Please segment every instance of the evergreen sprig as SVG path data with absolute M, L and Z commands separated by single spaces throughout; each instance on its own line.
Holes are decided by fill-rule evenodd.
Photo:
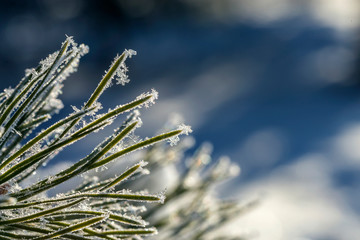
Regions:
M 240 169 L 226 157 L 220 159 L 216 164 L 210 165 L 211 151 L 208 145 L 203 145 L 191 156 L 185 152 L 190 147 L 185 140 L 176 145 L 180 135 L 191 133 L 190 127 L 183 124 L 175 125 L 159 134 L 150 138 L 140 139 L 133 132 L 142 125 L 138 109 L 152 105 L 158 97 L 155 90 L 140 95 L 130 102 L 101 113 L 102 108 L 99 99 L 115 78 L 118 84 L 124 85 L 129 81 L 125 64 L 126 59 L 137 53 L 132 50 L 126 50 L 116 57 L 89 98 L 80 109 L 74 107 L 73 113 L 41 131 L 37 130 L 64 106 L 58 98 L 66 78 L 77 69 L 80 58 L 88 52 L 88 46 L 76 44 L 71 37 L 67 37 L 59 50 L 40 62 L 38 67 L 26 70 L 26 75 L 14 89 L 5 89 L 0 96 L 0 239 L 73 239 L 77 240 L 100 239 L 140 239 L 144 238 L 186 240 L 209 239 L 245 239 L 245 236 L 231 236 L 218 230 L 224 225 L 256 205 L 257 201 L 240 204 L 238 200 L 229 201 L 215 195 L 213 190 L 219 182 L 236 176 Z M 113 123 L 118 116 L 125 113 L 129 115 L 113 133 L 102 141 L 81 159 L 65 169 L 54 174 L 35 181 L 29 181 L 29 177 L 33 175 L 65 148 Z M 143 189 L 153 189 L 152 183 L 164 177 L 158 173 L 167 166 L 175 166 L 177 179 L 167 193 L 152 194 Z M 47 196 L 47 191 L 77 176 L 82 176 L 79 184 L 68 191 L 51 196 Z M 124 156 L 133 166 L 125 168 L 121 160 Z M 182 160 L 186 157 L 187 161 L 185 168 Z M 112 173 L 111 169 L 116 169 L 116 174 Z M 163 141 L 170 141 L 170 146 Z M 147 175 L 148 171 L 154 174 Z M 136 151 L 137 155 L 131 154 Z
M 172 139 L 187 132 L 182 127 L 135 143 L 128 140 L 141 123 L 137 109 L 150 106 L 157 98 L 157 92 L 153 90 L 139 96 L 132 102 L 117 106 L 105 113 L 99 113 L 102 107 L 98 100 L 107 88 L 111 86 L 114 78 L 121 84 L 127 83 L 125 60 L 136 53 L 132 50 L 125 50 L 121 55 L 116 57 L 87 102 L 79 109 L 74 108 L 74 112 L 68 116 L 37 133 L 37 129 L 64 106 L 58 98 L 64 83 L 69 74 L 75 72 L 80 58 L 88 52 L 88 46 L 76 44 L 71 37 L 67 37 L 59 50 L 40 62 L 38 67 L 26 71 L 26 75 L 14 89 L 5 89 L 0 96 L 0 214 L 0 239 L 49 239 L 53 238 L 70 239 L 111 239 L 134 238 L 139 239 L 143 236 L 153 235 L 158 231 L 152 227 L 135 212 L 127 210 L 133 204 L 151 202 L 164 203 L 164 194 L 150 194 L 144 191 L 134 192 L 127 189 L 114 190 L 115 187 L 135 174 L 139 173 L 146 164 L 142 161 L 127 169 L 119 176 L 113 176 L 96 183 L 88 183 L 85 177 L 79 186 L 67 192 L 58 194 L 54 197 L 47 197 L 46 192 L 58 185 L 73 178 L 103 167 L 109 163 L 118 160 L 121 156 L 152 145 L 161 141 Z M 66 169 L 26 186 L 22 184 L 41 167 L 70 145 L 111 124 L 122 113 L 129 113 L 128 117 L 114 133 L 96 146 L 92 152 Z M 109 201 L 114 201 L 110 206 Z

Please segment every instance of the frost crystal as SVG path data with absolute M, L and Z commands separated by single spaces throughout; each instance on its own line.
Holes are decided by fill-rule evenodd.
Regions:
M 190 126 L 184 124 L 180 124 L 178 128 L 178 129 L 182 131 L 183 134 L 187 135 L 192 132 L 192 130 Z
M 137 55 L 137 52 L 135 50 L 129 49 L 125 49 L 125 51 L 127 54 L 130 59 L 133 55 Z
M 140 167 L 144 167 L 148 165 L 149 163 L 143 160 L 142 159 L 139 163 Z
M 26 69 L 25 72 L 25 76 L 28 77 L 31 75 L 36 76 L 38 75 L 38 72 L 33 68 L 29 69 Z
M 156 102 L 154 101 L 158 99 L 158 93 L 155 89 L 151 89 L 151 93 L 152 97 L 150 101 L 152 101 L 150 102 L 154 104 Z
M 150 97 L 144 104 L 145 107 L 147 108 L 154 104 L 155 104 L 155 100 L 159 99 L 158 98 L 158 93 L 155 89 L 151 89 L 151 92 L 143 93 L 136 98 L 136 100 L 145 99 L 143 98 Z
M 116 76 L 116 80 L 117 84 L 121 84 L 123 86 L 127 83 L 131 82 L 130 81 L 127 74 L 128 70 L 128 69 L 125 64 L 125 61 L 127 57 L 131 58 L 134 55 L 136 55 L 136 51 L 135 51 L 131 49 L 127 50 L 125 49 L 124 53 L 125 55 L 123 60 L 119 66 L 116 70 L 114 75 Z M 114 62 L 118 60 L 120 56 L 117 56 Z M 111 78 L 113 77 L 112 75 Z
M 41 66 L 42 64 L 43 69 L 48 69 L 54 62 L 56 58 L 59 53 L 58 51 L 57 51 L 53 53 L 48 55 L 48 57 L 40 61 Z
M 72 106 L 71 104 L 71 108 L 72 108 L 74 112 L 80 112 L 80 109 L 75 106 Z
M 175 146 L 179 141 L 180 139 L 178 135 L 174 136 L 168 139 L 168 143 L 169 142 L 171 146 Z
M 80 44 L 79 48 L 79 52 L 81 56 L 85 55 L 85 54 L 89 53 L 89 47 L 88 46 L 84 44 Z
M 166 197 L 166 193 L 167 189 L 165 189 L 156 196 L 159 197 L 160 201 L 159 199 L 159 203 L 164 204 Z
M 10 88 L 6 88 L 8 89 L 4 89 L 4 92 L 7 98 L 11 96 L 14 91 L 14 89 Z
M 192 132 L 191 127 L 187 125 L 183 124 L 181 124 L 178 126 L 178 130 L 182 131 L 181 132 L 180 134 L 183 134 L 187 135 Z M 173 146 L 176 145 L 179 141 L 180 140 L 179 135 L 175 135 L 175 136 L 169 138 L 168 141 L 172 147 Z

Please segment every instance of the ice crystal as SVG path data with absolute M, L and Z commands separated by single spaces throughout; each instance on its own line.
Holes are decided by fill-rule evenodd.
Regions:
M 128 70 L 127 66 L 125 65 L 124 60 L 120 65 L 118 69 L 117 69 L 115 73 L 116 77 L 117 84 L 121 84 L 123 86 L 127 83 L 131 82 L 130 81 L 127 74 Z M 125 60 L 127 57 L 131 58 L 132 56 L 137 54 L 135 50 L 129 49 L 130 50 L 125 49 Z
M 135 50 L 129 49 L 125 49 L 125 50 L 127 53 L 130 59 L 133 55 L 137 55 L 137 52 Z
M 108 71 L 105 71 L 105 73 L 104 77 L 111 72 L 111 74 L 109 77 L 109 79 L 106 85 L 106 88 L 110 87 L 112 84 L 112 80 L 115 76 L 117 84 L 119 84 L 124 85 L 130 81 L 128 78 L 127 72 L 128 70 L 125 64 L 125 62 L 126 58 L 130 57 L 135 54 L 131 54 L 132 52 L 125 50 L 123 54 L 121 55 L 117 55 L 111 65 Z M 115 67 L 115 64 L 117 64 L 117 66 L 115 70 L 114 71 L 110 71 Z
M 53 53 L 48 55 L 49 56 L 44 59 L 40 61 L 40 65 L 41 65 L 43 69 L 47 69 L 52 66 L 52 65 L 57 57 L 59 53 L 58 51 L 57 51 Z
M 7 98 L 11 96 L 14 91 L 14 89 L 13 89 L 9 87 L 9 88 L 4 89 L 5 96 L 7 97 Z
M 192 132 L 192 130 L 190 126 L 184 124 L 180 124 L 178 128 L 178 129 L 182 131 L 183 134 L 188 135 Z
M 178 126 L 178 130 L 182 131 L 180 133 L 180 134 L 184 134 L 187 135 L 192 132 L 191 127 L 187 125 L 183 124 L 181 124 Z M 180 141 L 179 134 L 178 134 L 174 136 L 173 136 L 168 139 L 168 143 L 169 142 L 171 146 L 175 146 Z
M 155 89 L 151 89 L 151 92 L 144 93 L 140 95 L 135 99 L 138 100 L 143 99 L 149 97 L 150 97 L 144 104 L 145 107 L 148 108 L 152 105 L 155 104 L 155 100 L 159 99 L 158 98 L 158 93 Z
M 168 139 L 168 143 L 169 142 L 171 146 L 175 146 L 180 140 L 179 136 L 177 135 L 175 136 L 174 136 Z
M 31 68 L 29 69 L 25 69 L 25 77 L 29 77 L 30 75 L 35 76 L 39 75 L 38 74 L 38 73 L 35 68 Z

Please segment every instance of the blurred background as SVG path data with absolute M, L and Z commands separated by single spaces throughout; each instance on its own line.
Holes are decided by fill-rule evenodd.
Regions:
M 171 114 L 181 113 L 186 123 L 192 126 L 197 145 L 207 140 L 214 144 L 214 159 L 225 154 L 242 166 L 242 174 L 223 190 L 231 196 L 262 196 L 264 200 L 261 206 L 237 221 L 237 227 L 256 232 L 257 239 L 277 240 L 336 239 L 358 239 L 360 232 L 360 82 L 359 74 L 360 1 L 356 0 L 179 0 L 170 1 L 156 0 L 110 0 L 106 1 L 64 0 L 41 0 L 37 1 L 2 1 L 0 11 L 0 88 L 14 87 L 23 76 L 25 68 L 35 67 L 39 61 L 58 49 L 66 34 L 74 37 L 75 42 L 88 44 L 91 52 L 81 60 L 79 71 L 66 80 L 63 97 L 65 106 L 60 116 L 72 112 L 70 105 L 81 106 L 95 87 L 116 54 L 126 49 L 135 49 L 139 54 L 127 61 L 131 81 L 126 87 L 113 86 L 102 100 L 106 108 L 124 103 L 153 88 L 159 91 L 160 97 L 157 104 L 142 112 L 144 124 L 140 132 L 141 136 L 151 136 L 165 123 Z M 88 141 L 62 156 L 62 160 L 75 161 L 82 157 L 84 150 L 96 144 Z

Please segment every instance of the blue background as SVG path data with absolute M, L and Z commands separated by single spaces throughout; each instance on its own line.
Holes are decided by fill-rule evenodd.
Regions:
M 115 55 L 122 52 L 124 48 L 137 50 L 138 55 L 127 61 L 131 82 L 124 87 L 114 85 L 102 99 L 106 108 L 129 101 L 143 92 L 154 88 L 160 92 L 159 103 L 143 113 L 144 127 L 140 132 L 141 136 L 151 135 L 166 122 L 168 115 L 173 112 L 181 112 L 186 123 L 193 126 L 193 133 L 198 145 L 202 142 L 209 141 L 214 144 L 214 159 L 225 153 L 242 166 L 242 174 L 233 184 L 240 188 L 265 181 L 285 169 L 301 162 L 304 157 L 314 154 L 320 155 L 327 160 L 318 160 L 326 166 L 327 191 L 338 193 L 343 206 L 358 217 L 360 207 L 359 183 L 360 155 L 356 153 L 360 145 L 360 135 L 357 139 L 356 127 L 360 125 L 359 36 L 359 19 L 357 15 L 339 15 L 345 19 L 328 18 L 322 19 L 312 12 L 312 8 L 323 9 L 321 4 L 308 6 L 305 1 L 278 1 L 288 7 L 278 14 L 278 5 L 258 5 L 257 9 L 248 7 L 251 1 L 181 1 L 76 1 L 2 1 L 0 11 L 0 87 L 14 86 L 22 78 L 25 68 L 36 66 L 39 60 L 58 49 L 66 34 L 74 37 L 75 42 L 88 44 L 91 52 L 81 60 L 79 71 L 66 80 L 63 97 L 65 107 L 60 116 L 70 112 L 70 105 L 80 106 L 95 87 Z M 81 146 L 63 154 L 61 159 L 76 161 L 86 146 Z M 308 233 L 303 236 L 326 237 L 326 233 Z

